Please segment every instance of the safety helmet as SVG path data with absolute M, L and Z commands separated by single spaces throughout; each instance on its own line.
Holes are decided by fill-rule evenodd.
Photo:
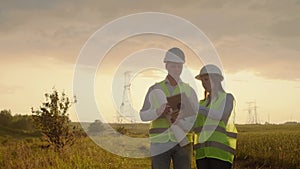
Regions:
M 202 70 L 201 68 L 200 72 L 195 78 L 199 80 L 201 79 L 201 77 L 208 74 L 209 75 L 213 74 L 215 75 L 219 75 L 221 78 L 222 81 L 224 79 L 223 75 L 221 71 L 217 66 L 212 64 L 208 64 L 208 65 L 202 67 Z
M 185 63 L 185 56 L 182 50 L 176 47 L 170 49 L 166 52 L 164 60 L 164 63 L 168 62 L 183 63 L 181 64 Z

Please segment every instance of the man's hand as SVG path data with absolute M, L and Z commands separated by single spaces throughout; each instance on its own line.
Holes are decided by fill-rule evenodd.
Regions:
M 158 108 L 156 112 L 158 116 L 168 116 L 170 113 L 170 108 L 171 108 L 169 104 L 167 103 L 164 104 L 163 103 L 159 109 Z
M 177 119 L 180 113 L 180 111 L 175 111 L 177 112 L 172 112 L 171 115 L 170 121 L 171 123 L 175 123 L 175 122 Z
M 178 120 L 184 118 L 184 112 L 183 112 L 179 110 L 176 111 L 171 113 L 171 118 L 170 122 L 173 123 L 178 122 Z

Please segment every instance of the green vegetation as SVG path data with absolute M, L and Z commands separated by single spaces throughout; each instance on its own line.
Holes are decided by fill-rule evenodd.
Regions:
M 45 168 L 58 169 L 72 169 L 76 168 L 81 169 L 92 169 L 96 168 L 103 169 L 116 169 L 123 168 L 127 169 L 138 168 L 149 168 L 150 163 L 149 159 L 135 159 L 123 158 L 110 153 L 102 149 L 95 144 L 90 139 L 86 138 L 82 138 L 77 140 L 75 144 L 70 148 L 66 148 L 62 151 L 57 152 L 50 148 L 45 148 L 41 146 L 37 146 L 35 145 L 40 144 L 38 140 L 26 140 L 12 141 L 10 140 L 2 144 L 0 148 L 0 168 L 24 169 L 28 168 L 35 169 Z
M 293 169 L 300 168 L 300 124 L 296 125 L 244 125 L 238 126 L 238 130 L 239 129 L 236 161 L 238 168 L 284 168 Z
M 10 110 L 4 110 L 0 111 L 0 141 L 8 139 L 13 139 L 11 138 L 18 139 L 22 139 L 30 137 L 36 137 L 40 136 L 40 133 L 33 128 L 32 121 L 32 116 L 26 115 L 19 115 L 19 114 L 12 116 Z
M 53 92 L 49 94 L 50 93 L 45 94 L 46 101 L 42 105 L 39 110 L 32 110 L 33 115 L 33 119 L 35 126 L 41 133 L 44 137 L 42 138 L 47 142 L 49 146 L 52 145 L 57 149 L 61 149 L 68 145 L 72 145 L 75 139 L 74 136 L 74 132 L 70 128 L 70 123 L 68 111 L 72 103 L 65 93 L 60 94 L 54 89 Z
M 19 130 L 26 130 L 30 131 L 34 129 L 33 125 L 32 124 L 32 117 L 28 115 L 19 115 L 19 114 L 12 116 L 10 110 L 1 110 L 0 113 L 0 127 L 2 126 L 7 128 Z
M 0 124 L 0 168 L 11 169 L 17 169 L 28 168 L 37 169 L 41 168 L 62 169 L 69 169 L 77 168 L 92 169 L 96 168 L 105 169 L 120 169 L 118 168 L 130 169 L 151 168 L 151 163 L 149 158 L 140 159 L 126 158 L 118 156 L 107 151 L 97 145 L 88 137 L 83 134 L 77 135 L 73 147 L 67 146 L 61 151 L 55 151 L 52 147 L 48 147 L 39 139 L 40 135 L 34 132 L 6 127 Z M 238 125 L 239 134 L 238 135 L 238 146 L 234 169 L 300 169 L 300 125 L 295 125 Z M 116 130 L 123 128 L 126 135 L 133 137 L 148 137 L 147 132 L 148 124 L 109 124 Z M 112 145 L 120 144 L 120 146 L 116 146 L 117 151 L 122 151 L 122 145 L 128 144 L 121 141 L 115 143 L 111 142 Z M 72 127 L 80 126 L 79 123 L 71 123 Z M 146 147 L 140 146 L 142 152 L 148 149 Z M 119 137 L 117 135 L 113 137 Z

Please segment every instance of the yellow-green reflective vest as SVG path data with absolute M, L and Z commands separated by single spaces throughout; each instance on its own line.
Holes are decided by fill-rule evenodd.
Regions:
M 196 155 L 196 159 L 209 158 L 213 158 L 228 162 L 233 163 L 234 156 L 236 147 L 237 132 L 236 128 L 232 119 L 234 115 L 234 107 L 228 121 L 227 125 L 222 121 L 214 120 L 210 118 L 199 113 L 197 114 L 194 131 L 195 133 L 194 148 Z M 200 101 L 200 106 L 204 106 L 213 109 L 218 110 L 223 109 L 222 103 L 226 98 L 227 93 L 221 93 L 216 101 L 212 102 L 208 107 L 207 105 L 207 100 Z
M 169 141 L 176 142 L 178 142 L 177 141 L 174 134 L 170 129 L 171 124 L 169 122 L 165 117 L 159 117 L 151 122 L 149 131 L 150 139 L 151 142 L 161 143 L 165 143 Z M 185 83 L 182 82 L 178 83 L 177 87 L 174 90 L 172 94 L 170 94 L 170 93 L 167 86 L 166 87 L 166 82 L 165 80 L 159 83 L 160 87 L 166 96 L 167 97 L 175 95 L 181 93 L 185 92 L 185 94 L 189 97 L 191 93 L 191 89 L 189 85 Z M 154 102 L 152 106 L 154 107 L 151 107 L 155 109 L 159 108 L 160 104 L 158 103 L 156 98 L 151 98 Z M 189 133 L 188 135 L 187 133 L 187 137 L 190 142 L 193 142 L 193 135 Z

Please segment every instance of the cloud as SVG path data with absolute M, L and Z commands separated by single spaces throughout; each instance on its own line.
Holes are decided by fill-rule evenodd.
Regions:
M 246 35 L 242 36 L 233 38 L 229 37 L 220 39 L 216 45 L 216 47 L 219 53 L 225 69 L 229 72 L 233 73 L 241 71 L 249 71 L 253 72 L 258 75 L 266 78 L 290 80 L 300 80 L 300 71 L 298 68 L 298 64 L 300 63 L 300 59 L 298 56 L 300 55 L 300 51 L 296 50 L 292 50 L 287 48 L 282 47 L 279 42 L 275 42 L 269 39 L 263 39 Z
M 2 95 L 6 95 L 13 94 L 18 90 L 22 88 L 21 86 L 12 85 L 10 86 L 2 84 L 0 84 L 0 94 Z
M 300 26 L 300 18 L 299 14 L 300 8 L 300 3 L 296 0 L 291 0 L 283 1 L 279 0 L 269 1 L 265 0 L 259 1 L 254 0 L 246 1 L 232 0 L 228 1 L 218 0 L 187 1 L 175 0 L 168 0 L 163 2 L 153 1 L 143 2 L 134 0 L 118 1 L 98 1 L 94 0 L 86 1 L 77 0 L 73 1 L 63 0 L 65 1 L 29 0 L 26 1 L 16 0 L 10 1 L 2 1 L 0 8 L 0 58 L 3 63 L 25 62 L 37 58 L 52 58 L 62 63 L 74 64 L 81 48 L 89 37 L 99 28 L 109 22 L 122 16 L 139 12 L 154 11 L 169 13 L 185 18 L 198 27 L 210 38 L 213 44 L 215 44 L 226 69 L 235 72 L 243 70 L 256 71 L 262 76 L 269 78 L 293 79 L 299 79 L 299 73 L 296 65 L 299 61 Z M 288 71 L 287 75 L 278 72 L 285 72 L 283 66 L 292 67 L 294 71 Z M 131 45 L 147 46 L 144 41 L 136 41 Z

